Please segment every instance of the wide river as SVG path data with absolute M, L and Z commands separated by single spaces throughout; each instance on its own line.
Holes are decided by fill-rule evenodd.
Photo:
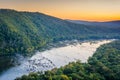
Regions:
M 19 77 L 25 74 L 27 74 L 31 72 L 34 72 L 47 70 L 54 69 L 52 68 L 63 66 L 69 63 L 70 62 L 76 61 L 77 60 L 81 60 L 82 63 L 87 62 L 88 58 L 91 57 L 96 50 L 100 45 L 108 43 L 114 40 L 102 40 L 100 41 L 96 41 L 92 43 L 91 42 L 87 42 L 79 43 L 81 42 L 76 42 L 73 44 L 69 44 L 65 46 L 61 47 L 51 48 L 51 49 L 40 52 L 36 52 L 36 54 L 31 57 L 26 59 L 20 58 L 21 64 L 21 65 L 13 67 L 14 68 L 11 68 L 0 75 L 0 80 L 13 80 L 17 77 Z

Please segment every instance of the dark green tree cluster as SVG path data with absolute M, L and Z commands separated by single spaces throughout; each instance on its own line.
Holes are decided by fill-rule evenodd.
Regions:
M 91 57 L 88 61 L 88 63 L 81 63 L 80 61 L 74 62 L 72 62 L 65 66 L 57 69 L 58 68 L 53 69 L 50 71 L 46 71 L 43 73 L 37 72 L 39 73 L 31 73 L 27 76 L 25 75 L 20 78 L 15 79 L 18 80 L 120 80 L 120 75 L 119 77 L 120 71 L 120 41 L 114 41 L 114 42 L 107 44 L 103 45 L 97 49 L 97 50 L 93 56 L 94 57 Z
M 14 58 L 9 56 L 4 56 L 6 57 L 0 57 L 0 73 L 8 69 L 13 66 L 14 66 Z

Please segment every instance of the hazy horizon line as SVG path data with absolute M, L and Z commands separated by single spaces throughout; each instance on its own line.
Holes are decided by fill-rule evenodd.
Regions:
M 91 20 L 79 19 L 74 19 L 66 18 L 62 18 L 52 15 L 42 12 L 38 11 L 34 11 L 26 10 L 19 10 L 11 8 L 0 8 L 0 10 L 11 10 L 19 12 L 27 12 L 34 13 L 38 13 L 46 15 L 57 18 L 64 20 L 70 20 L 79 21 L 92 22 L 107 22 L 116 21 L 120 21 L 120 19 L 110 20 L 105 20 L 101 21 L 97 20 Z

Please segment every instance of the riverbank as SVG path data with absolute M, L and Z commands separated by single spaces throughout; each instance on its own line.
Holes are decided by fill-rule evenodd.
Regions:
M 111 42 L 112 41 L 114 40 L 101 40 L 103 41 L 98 41 L 86 42 L 82 42 L 82 43 L 77 41 L 72 44 L 66 44 L 66 46 L 56 47 L 46 50 L 45 50 L 41 52 L 37 52 L 36 54 L 29 58 L 23 60 L 21 64 L 21 65 L 14 67 L 10 69 L 5 72 L 0 76 L 0 80 L 13 80 L 17 77 L 19 77 L 25 74 L 29 74 L 31 72 L 43 71 L 53 69 L 53 68 L 63 66 L 69 63 L 70 62 L 72 62 L 78 60 L 78 59 L 82 61 L 80 62 L 87 62 L 87 59 L 93 55 L 93 54 L 100 45 Z

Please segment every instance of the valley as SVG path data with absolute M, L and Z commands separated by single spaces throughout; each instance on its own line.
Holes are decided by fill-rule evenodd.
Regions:
M 52 16 L 44 14 L 45 13 L 36 12 L 18 11 L 10 9 L 0 9 L 0 66 L 0 80 L 13 80 L 17 77 L 21 77 L 16 79 L 18 80 L 37 80 L 36 78 L 39 77 L 38 80 L 40 79 L 45 80 L 49 80 L 48 78 L 55 80 L 61 80 L 61 77 L 67 77 L 69 78 L 63 80 L 72 80 L 71 77 L 74 80 L 110 80 L 111 77 L 114 80 L 120 78 L 113 72 L 119 71 L 119 62 L 115 60 L 119 60 L 119 56 L 116 57 L 115 55 L 119 55 L 119 50 L 120 28 L 119 19 L 118 21 L 102 22 L 93 22 L 81 21 L 69 20 L 65 20 Z M 77 66 L 71 70 L 71 66 L 70 68 L 69 65 L 72 65 Z M 78 72 L 77 74 L 76 69 L 82 70 L 83 72 Z M 38 74 L 38 71 L 43 71 L 43 73 Z M 111 68 L 111 64 L 115 65 Z M 114 71 L 113 67 L 117 67 Z M 34 79 L 30 79 L 32 75 Z M 108 54 L 112 52 L 113 54 L 111 55 Z M 100 70 L 101 70 L 105 71 L 101 73 Z M 105 53 L 105 58 L 104 56 L 102 53 Z M 69 69 L 67 71 L 66 65 Z M 54 68 L 57 72 L 54 72 Z M 64 74 L 63 70 L 66 70 Z M 104 74 L 108 72 L 108 75 Z M 72 73 L 73 71 L 76 72 L 76 73 Z M 94 79 L 94 77 L 96 78 L 98 79 Z M 23 77 L 20 76 L 24 75 Z M 114 63 L 112 61 L 113 59 Z M 103 48 L 100 47 L 102 46 Z M 95 71 L 97 70 L 98 72 Z M 117 77 L 112 77 L 115 76 Z
M 99 41 L 95 41 L 89 42 L 90 41 L 84 42 L 82 42 L 82 43 L 78 41 L 72 42 L 74 43 L 70 42 L 62 42 L 67 45 L 65 46 L 54 48 L 56 47 L 54 47 L 49 50 L 47 50 L 40 52 L 36 52 L 36 54 L 29 58 L 26 58 L 20 57 L 19 61 L 21 61 L 21 64 L 11 68 L 1 74 L 0 79 L 1 80 L 13 80 L 17 77 L 19 77 L 23 75 L 28 74 L 31 72 L 45 71 L 50 70 L 54 68 L 61 68 L 59 67 L 64 66 L 71 62 L 76 62 L 77 60 L 81 60 L 82 63 L 87 63 L 88 58 L 91 57 L 92 57 L 93 54 L 99 46 L 104 44 L 112 42 L 114 40 L 100 40 L 102 41 L 97 40 Z M 70 44 L 71 43 L 73 44 Z

